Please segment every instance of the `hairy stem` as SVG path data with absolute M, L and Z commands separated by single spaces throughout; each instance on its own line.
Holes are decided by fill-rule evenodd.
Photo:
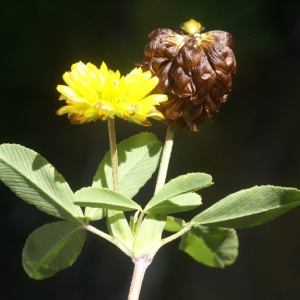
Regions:
M 120 245 L 127 245 L 127 249 L 132 249 L 132 245 L 130 246 L 132 238 L 132 233 L 129 226 L 125 216 L 123 212 L 107 209 L 107 225 L 109 232 L 114 239 L 114 243 L 121 249 Z M 113 182 L 113 189 L 119 193 L 118 163 L 118 158 L 116 138 L 115 129 L 114 118 L 108 118 L 108 127 L 110 148 L 111 158 L 112 174 Z M 132 255 L 132 251 L 127 250 L 127 254 L 124 250 L 121 250 L 131 257 Z
M 168 168 L 171 154 L 174 140 L 175 132 L 175 130 L 169 126 L 167 131 L 166 138 L 162 154 L 159 170 L 154 194 L 156 194 L 162 187 L 165 184 L 167 173 Z
M 114 119 L 112 118 L 108 118 L 108 126 L 109 138 L 111 157 L 112 170 L 113 184 L 113 188 L 115 191 L 119 191 L 118 171 L 118 159 L 117 148 L 116 139 L 115 128 Z
M 138 300 L 144 276 L 147 268 L 150 264 L 151 262 L 147 256 L 143 256 L 135 259 L 134 264 L 134 270 L 131 283 L 129 294 L 128 296 L 128 300 Z

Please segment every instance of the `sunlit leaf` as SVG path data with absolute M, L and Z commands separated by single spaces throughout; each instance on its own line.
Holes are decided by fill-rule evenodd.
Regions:
M 21 198 L 30 204 L 34 205 L 42 211 L 59 218 L 65 219 L 70 221 L 83 218 L 83 214 L 81 208 L 73 204 L 74 195 L 68 184 L 65 180 L 62 175 L 58 173 L 48 161 L 40 155 L 32 150 L 16 144 L 2 144 L 0 147 L 0 179 L 14 192 Z
M 112 236 L 118 240 L 122 245 L 128 249 L 128 252 L 132 252 L 133 244 L 133 235 L 127 220 L 123 212 L 119 211 L 109 210 L 107 210 L 107 226 L 111 236 Z
M 127 211 L 136 210 L 140 210 L 141 208 L 137 203 L 122 194 L 110 189 L 104 188 L 86 187 L 88 188 L 83 188 L 75 192 L 75 199 L 74 203 L 81 206 L 86 206 L 98 208 L 102 208 L 114 210 Z
M 190 174 L 183 175 L 171 180 L 162 187 L 154 196 L 148 203 L 145 208 L 145 211 L 150 211 L 154 207 L 176 196 L 187 193 L 195 191 L 210 186 L 212 183 L 212 178 L 210 175 L 202 173 L 188 173 Z
M 119 167 L 118 168 L 119 189 L 121 193 L 125 195 L 129 198 L 131 198 L 138 193 L 139 189 L 149 180 L 157 168 L 159 162 L 162 145 L 160 141 L 151 133 L 143 132 L 120 142 L 117 146 Z M 92 186 L 99 188 L 108 188 L 113 189 L 113 185 L 111 163 L 110 151 L 108 151 L 101 162 L 95 175 Z M 89 208 L 88 212 L 91 219 L 95 221 L 94 215 L 101 215 L 97 208 Z
M 271 186 L 257 186 L 231 194 L 226 197 L 194 217 L 191 222 L 195 224 L 200 224 L 208 226 L 232 228 L 244 228 L 262 224 L 274 219 L 300 205 L 300 191 L 294 188 L 290 188 Z
M 153 213 L 166 214 L 175 213 L 194 209 L 200 205 L 201 203 L 201 198 L 198 194 L 194 193 L 186 193 L 168 199 L 168 200 L 163 201 L 152 207 L 147 211 Z
M 151 177 L 158 165 L 161 151 L 161 142 L 151 133 L 144 132 L 131 137 L 121 142 L 117 146 L 119 166 L 118 172 L 120 192 L 130 198 L 132 198 L 139 190 Z M 108 152 L 100 164 L 93 181 L 93 187 L 106 188 L 113 189 L 111 163 L 110 152 Z
M 104 209 L 99 208 L 85 207 L 84 214 L 84 215 L 87 220 L 94 221 L 99 220 L 105 217 L 106 215 L 106 210 Z

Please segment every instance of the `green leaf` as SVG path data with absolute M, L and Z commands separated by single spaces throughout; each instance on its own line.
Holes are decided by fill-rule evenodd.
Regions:
M 75 199 L 74 203 L 78 205 L 99 208 L 103 208 L 107 209 L 123 211 L 140 210 L 141 208 L 137 203 L 132 200 L 128 198 L 122 194 L 110 189 L 104 188 L 87 187 L 79 190 L 75 192 Z
M 99 220 L 105 217 L 106 215 L 106 210 L 104 209 L 99 208 L 85 207 L 84 213 L 85 219 L 89 220 L 90 221 L 94 221 Z
M 47 160 L 32 150 L 16 144 L 2 144 L 0 147 L 0 179 L 14 192 L 21 198 L 30 204 L 34 205 L 40 210 L 56 217 L 72 221 L 83 218 L 82 210 L 77 206 L 73 204 L 74 194 L 61 174 L 60 175 Z
M 153 134 L 144 132 L 129 138 L 121 142 L 117 145 L 119 168 L 118 172 L 120 192 L 130 198 L 137 194 L 140 188 L 149 180 L 156 169 L 160 158 L 161 148 L 161 142 Z M 100 164 L 93 181 L 93 187 L 113 189 L 110 152 L 108 152 Z
M 164 230 L 171 232 L 177 232 L 181 230 L 184 226 L 185 225 L 185 221 L 184 220 L 180 218 L 176 218 L 171 216 L 167 216 L 167 221 L 165 225 Z
M 210 175 L 203 173 L 188 173 L 190 174 L 183 175 L 171 180 L 162 187 L 154 196 L 148 203 L 145 208 L 145 211 L 150 211 L 150 209 L 174 197 L 179 195 L 195 191 L 212 185 L 212 178 Z
M 161 238 L 166 222 L 166 215 L 148 214 L 144 220 L 143 220 L 136 237 L 135 238 L 133 253 L 135 258 L 140 257 L 146 255 L 153 258 L 155 254 L 161 246 Z
M 117 145 L 119 168 L 118 167 L 119 187 L 120 192 L 130 198 L 137 194 L 139 190 L 151 177 L 157 168 L 159 162 L 162 145 L 160 141 L 151 133 L 144 132 L 124 140 Z M 113 186 L 110 151 L 109 150 L 100 164 L 93 180 L 92 187 L 103 188 L 108 188 L 113 190 Z M 91 215 L 101 215 L 97 208 L 89 208 L 88 213 Z
M 293 188 L 288 188 L 272 186 L 268 185 L 269 186 L 257 186 L 234 193 L 229 195 L 207 209 L 196 216 L 191 221 L 191 223 L 198 224 L 202 224 L 208 226 L 232 228 L 246 228 L 262 224 L 274 219 L 300 205 L 300 190 Z
M 128 252 L 132 252 L 133 244 L 133 237 L 132 232 L 125 216 L 123 212 L 110 210 L 107 210 L 107 225 L 110 235 L 114 237 L 128 249 Z
M 236 233 L 234 229 L 218 228 L 211 228 L 202 226 L 198 226 L 193 228 L 188 232 L 182 236 L 182 239 L 180 244 L 179 249 L 185 252 L 198 262 L 199 262 L 211 267 L 224 268 L 224 267 L 232 264 L 236 259 L 238 255 L 238 239 Z
M 195 208 L 201 204 L 201 198 L 198 194 L 194 193 L 186 193 L 168 199 L 168 200 L 163 201 L 152 207 L 148 210 L 148 212 L 161 214 L 167 214 L 174 213 L 191 210 Z
M 52 276 L 59 271 L 72 265 L 76 260 L 81 251 L 86 235 L 86 231 L 78 224 L 68 221 L 61 221 L 53 223 L 43 225 L 45 226 L 40 227 L 30 234 L 27 240 L 22 254 L 23 266 L 27 274 L 34 279 L 44 279 Z

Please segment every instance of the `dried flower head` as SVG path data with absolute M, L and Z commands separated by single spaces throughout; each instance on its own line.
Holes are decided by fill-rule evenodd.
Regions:
M 150 93 L 159 81 L 157 77 L 153 77 L 150 71 L 143 72 L 141 68 L 135 68 L 129 74 L 121 77 L 119 71 L 114 72 L 108 69 L 104 61 L 99 69 L 94 65 L 90 63 L 86 64 L 79 62 L 71 66 L 71 72 L 67 72 L 62 76 L 67 85 L 58 85 L 57 89 L 61 94 L 59 100 L 65 100 L 67 105 L 60 108 L 57 112 L 58 115 L 67 114 L 72 124 L 83 124 L 98 119 L 105 120 L 109 117 L 111 118 L 118 117 L 146 126 L 152 125 L 147 118 L 149 117 L 160 120 L 164 118 L 163 114 L 155 108 L 160 102 L 167 101 L 167 96 L 160 94 Z
M 137 64 L 145 70 L 150 70 L 152 74 L 158 77 L 160 82 L 152 92 L 159 93 L 164 93 L 168 95 L 169 100 L 161 104 L 158 109 L 162 112 L 165 117 L 164 122 L 168 125 L 174 126 L 178 129 L 183 129 L 187 124 L 191 132 L 198 131 L 200 125 L 206 120 L 211 119 L 218 110 L 221 103 L 226 101 L 228 93 L 231 89 L 231 74 L 236 72 L 236 63 L 233 51 L 233 40 L 231 35 L 227 32 L 215 30 L 203 33 L 204 27 L 198 22 L 192 19 L 182 24 L 182 30 L 178 32 L 173 31 L 169 29 L 161 28 L 155 30 L 149 34 L 150 41 L 145 47 L 143 61 Z

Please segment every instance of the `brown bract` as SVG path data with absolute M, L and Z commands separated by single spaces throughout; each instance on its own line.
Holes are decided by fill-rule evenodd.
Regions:
M 200 29 L 189 33 L 183 30 L 176 32 L 169 29 L 157 29 L 149 34 L 150 41 L 145 47 L 143 61 L 137 64 L 145 70 L 150 70 L 152 74 L 158 77 L 160 81 L 156 88 L 151 92 L 156 93 L 164 93 L 168 95 L 169 100 L 160 104 L 157 109 L 161 111 L 165 117 L 164 122 L 168 125 L 174 126 L 179 130 L 188 125 L 190 131 L 195 132 L 204 121 L 211 119 L 218 110 L 221 103 L 226 101 L 228 93 L 231 89 L 231 74 L 236 72 L 236 62 L 232 49 L 234 44 L 232 37 L 229 33 L 217 30 L 201 33 L 204 28 L 197 21 L 191 20 L 183 24 L 182 28 L 191 21 L 198 24 Z

